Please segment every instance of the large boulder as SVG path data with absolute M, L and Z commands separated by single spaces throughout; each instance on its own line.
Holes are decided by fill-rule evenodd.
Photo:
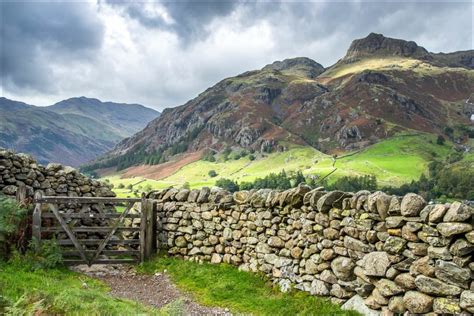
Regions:
M 423 209 L 426 204 L 426 201 L 420 196 L 416 194 L 412 193 L 407 193 L 403 198 L 401 204 L 401 214 L 404 216 L 415 217 L 419 215 L 421 210 Z

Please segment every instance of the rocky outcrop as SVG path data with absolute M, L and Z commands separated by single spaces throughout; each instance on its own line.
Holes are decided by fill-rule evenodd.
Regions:
M 186 191 L 171 189 L 151 193 L 149 197 L 154 200 L 158 213 L 158 228 L 160 248 L 167 250 L 169 254 L 189 260 L 233 264 L 242 270 L 264 273 L 284 291 L 294 288 L 319 296 L 324 296 L 339 304 L 349 301 L 344 308 L 354 308 L 368 314 L 377 315 L 379 311 L 398 313 L 470 313 L 474 311 L 474 284 L 472 276 L 474 265 L 471 259 L 474 237 L 472 228 L 473 208 L 460 203 L 428 205 L 423 198 L 415 194 L 408 194 L 402 198 L 378 192 L 361 191 L 357 193 L 331 192 L 301 186 L 282 192 L 270 190 L 242 191 L 231 194 L 218 188 Z

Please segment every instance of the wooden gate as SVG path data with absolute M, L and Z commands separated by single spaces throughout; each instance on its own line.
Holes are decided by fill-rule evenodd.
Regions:
M 35 208 L 33 214 L 33 237 L 39 242 L 56 237 L 58 244 L 61 246 L 65 264 L 114 264 L 142 262 L 151 256 L 156 250 L 156 210 L 151 200 L 146 199 L 144 195 L 140 198 L 75 197 L 43 196 L 39 192 L 35 196 Z M 130 213 L 135 203 L 140 203 L 140 212 Z M 114 211 L 117 205 L 126 206 L 122 213 Z M 125 225 L 125 220 L 137 221 L 141 223 L 133 225 Z

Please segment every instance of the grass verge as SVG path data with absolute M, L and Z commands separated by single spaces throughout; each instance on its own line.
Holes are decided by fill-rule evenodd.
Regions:
M 87 315 L 134 315 L 141 314 L 154 315 L 162 313 L 132 301 L 116 298 L 108 295 L 109 288 L 103 283 L 99 281 L 63 268 L 31 271 L 28 266 L 15 262 L 9 264 L 0 262 L 0 302 L 0 314 L 21 315 L 62 314 Z M 2 304 L 6 306 L 2 312 Z
M 269 282 L 259 275 L 241 271 L 232 266 L 224 264 L 215 265 L 208 263 L 200 264 L 175 258 L 159 256 L 139 267 L 139 272 L 151 274 L 165 270 L 180 289 L 192 294 L 195 300 L 204 305 L 226 307 L 235 313 L 248 313 L 256 315 L 359 315 L 355 312 L 341 310 L 339 306 L 332 303 L 325 299 L 316 297 L 296 290 L 289 293 L 282 293 Z

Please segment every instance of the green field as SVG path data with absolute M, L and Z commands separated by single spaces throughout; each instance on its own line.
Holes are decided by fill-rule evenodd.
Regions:
M 394 137 L 371 146 L 359 152 L 345 154 L 337 158 L 333 168 L 333 158 L 310 147 L 292 147 L 288 151 L 269 154 L 252 161 L 246 156 L 237 160 L 220 161 L 216 162 L 200 161 L 191 163 L 183 167 L 175 173 L 161 180 L 146 180 L 133 188 L 141 192 L 144 188 L 161 189 L 171 186 L 180 187 L 187 183 L 193 188 L 199 188 L 203 186 L 213 186 L 218 178 L 227 178 L 242 182 L 249 182 L 273 172 L 277 173 L 283 170 L 288 171 L 301 171 L 306 175 L 313 175 L 324 176 L 337 169 L 328 179 L 330 183 L 343 176 L 368 175 L 375 175 L 380 186 L 397 186 L 417 179 L 426 172 L 428 163 L 433 160 L 442 160 L 450 153 L 451 144 L 437 145 L 435 136 L 426 134 L 405 134 Z M 134 196 L 130 189 L 116 189 L 121 183 L 125 186 L 139 182 L 143 178 L 122 179 L 119 174 L 104 178 L 114 184 L 116 193 L 121 197 Z M 208 176 L 209 170 L 214 170 L 218 174 L 215 178 Z

